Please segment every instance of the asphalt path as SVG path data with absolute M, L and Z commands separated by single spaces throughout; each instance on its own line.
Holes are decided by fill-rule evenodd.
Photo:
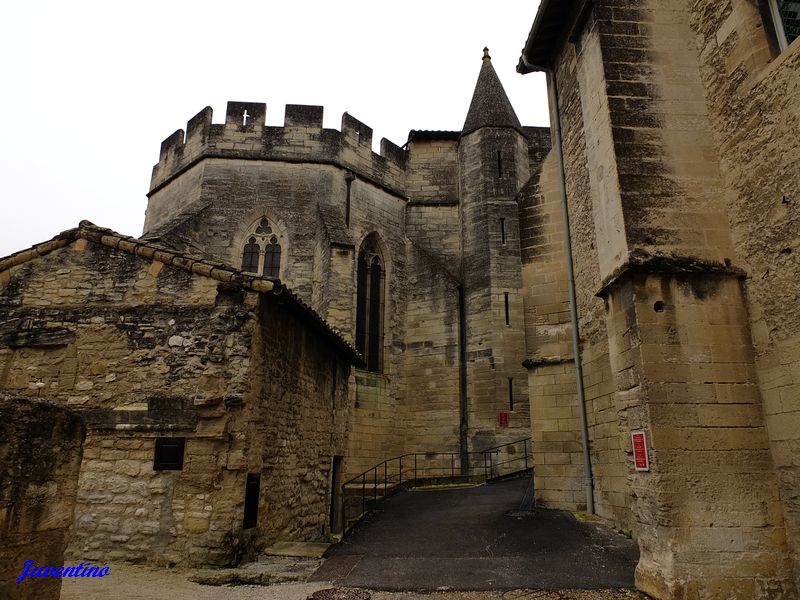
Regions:
M 633 541 L 597 523 L 579 521 L 570 512 L 536 509 L 532 514 L 518 509 L 525 508 L 525 498 L 530 498 L 529 477 L 470 488 L 428 491 L 404 491 L 386 500 L 379 509 L 353 528 L 343 540 L 326 553 L 327 561 L 317 575 L 339 585 L 384 590 L 408 590 L 413 591 L 452 590 L 568 589 L 632 588 L 634 571 L 638 558 L 638 548 Z

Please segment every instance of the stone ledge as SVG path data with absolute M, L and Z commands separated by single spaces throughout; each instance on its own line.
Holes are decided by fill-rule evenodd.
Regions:
M 748 275 L 744 269 L 728 264 L 719 263 L 689 256 L 672 256 L 654 255 L 640 249 L 636 249 L 629 253 L 627 260 L 604 279 L 599 290 L 595 293 L 596 297 L 605 299 L 613 287 L 635 274 L 684 274 L 717 275 L 744 278 Z

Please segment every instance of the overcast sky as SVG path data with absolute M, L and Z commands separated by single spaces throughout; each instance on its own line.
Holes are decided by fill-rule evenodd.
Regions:
M 461 130 L 481 63 L 482 47 L 488 46 L 496 69 L 523 125 L 547 125 L 546 92 L 541 74 L 518 75 L 514 69 L 538 7 L 538 0 L 439 0 L 371 1 L 219 2 L 166 0 L 118 2 L 8 0 L 0 4 L 0 205 L 0 257 L 47 239 L 85 219 L 128 235 L 140 235 L 151 171 L 162 141 L 206 105 L 213 107 L 215 124 L 223 122 L 227 100 L 266 102 L 268 125 L 282 125 L 285 103 L 324 105 L 324 126 L 339 129 L 344 110 L 373 128 L 375 150 L 383 136 L 402 146 L 410 129 Z

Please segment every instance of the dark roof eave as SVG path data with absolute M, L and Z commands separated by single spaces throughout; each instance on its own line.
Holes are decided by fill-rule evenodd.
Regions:
M 461 131 L 419 130 L 410 130 L 406 144 L 413 141 L 458 141 Z
M 589 6 L 591 2 L 576 0 L 541 0 L 541 2 L 516 68 L 517 72 L 522 74 L 551 69 L 554 65 L 554 59 L 561 46 L 566 31 L 571 29 L 570 25 L 574 20 L 575 8 L 581 6 L 582 10 L 577 13 L 582 14 L 585 7 Z

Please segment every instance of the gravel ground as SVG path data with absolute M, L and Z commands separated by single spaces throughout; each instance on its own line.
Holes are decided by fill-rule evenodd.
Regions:
M 316 591 L 330 588 L 331 584 L 321 582 L 280 584 L 265 586 L 239 585 L 230 587 L 203 585 L 191 582 L 188 578 L 208 573 L 190 570 L 164 569 L 142 566 L 117 564 L 112 566 L 108 576 L 101 579 L 64 579 L 61 600 L 283 600 L 305 600 Z M 426 593 L 402 592 L 371 592 L 371 600 L 640 600 L 646 596 L 627 590 L 570 590 L 548 591 L 520 590 L 503 592 L 448 592 Z M 30 585 L 35 585 L 36 581 L 26 581 Z

